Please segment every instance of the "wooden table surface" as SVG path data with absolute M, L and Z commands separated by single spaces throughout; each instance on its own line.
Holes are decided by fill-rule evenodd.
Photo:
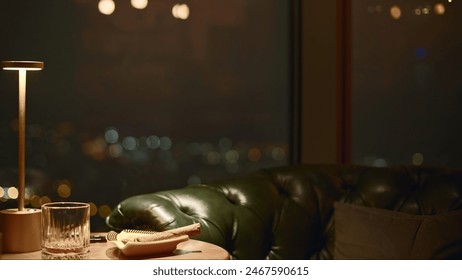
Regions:
M 222 260 L 229 259 L 229 254 L 225 249 L 213 244 L 197 240 L 189 239 L 189 240 L 179 243 L 173 252 L 164 253 L 142 257 L 125 257 L 113 242 L 105 242 L 91 243 L 90 247 L 90 251 L 88 254 L 88 259 L 93 260 L 112 260 L 147 259 L 181 259 L 185 260 L 189 259 L 200 260 Z M 34 251 L 36 252 L 20 253 L 4 253 L 1 255 L 1 259 L 6 260 L 38 260 L 42 259 L 41 255 L 41 251 Z

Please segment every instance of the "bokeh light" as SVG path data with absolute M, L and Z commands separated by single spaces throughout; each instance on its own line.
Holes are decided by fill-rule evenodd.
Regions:
M 134 8 L 138 9 L 142 9 L 146 8 L 148 4 L 148 0 L 131 0 L 131 4 Z
M 251 148 L 248 152 L 248 159 L 253 162 L 256 162 L 260 160 L 262 156 L 262 152 L 257 148 Z
M 104 139 L 100 138 L 95 138 L 97 139 L 90 140 L 85 142 L 83 146 L 83 150 L 86 155 L 91 157 L 96 160 L 101 160 L 105 158 L 105 152 L 107 144 L 106 143 Z
M 30 203 L 32 207 L 36 208 L 40 208 L 41 204 L 40 196 L 36 195 L 33 195 L 30 199 Z
M 413 153 L 412 160 L 412 164 L 418 166 L 422 165 L 424 161 L 424 157 L 422 153 L 415 153 L 414 155 Z
M 29 199 L 28 200 L 34 195 L 34 190 L 30 187 L 26 187 L 25 190 L 25 199 Z
M 95 203 L 91 202 L 89 203 L 90 207 L 90 216 L 95 216 L 98 212 L 98 208 Z
M 230 150 L 225 153 L 225 159 L 230 163 L 237 163 L 239 159 L 239 155 L 238 151 L 234 150 Z
M 275 147 L 272 151 L 272 158 L 277 161 L 281 161 L 285 159 L 286 155 L 286 153 L 284 149 L 279 147 Z
M 61 182 L 57 188 L 57 194 L 62 198 L 66 198 L 70 197 L 71 193 L 71 187 L 69 183 L 67 182 Z
M 111 15 L 115 10 L 115 4 L 113 0 L 100 0 L 98 4 L 98 9 L 100 12 L 101 13 L 105 15 Z
M 49 198 L 51 197 L 46 196 L 42 196 L 41 198 L 40 196 L 40 205 L 41 205 L 52 202 L 53 201 Z
M 177 4 L 173 6 L 172 10 L 172 14 L 175 18 L 185 20 L 189 18 L 190 12 L 189 6 L 186 4 Z
M 146 144 L 149 148 L 154 150 L 160 147 L 160 138 L 158 136 L 152 135 L 146 138 Z
M 104 204 L 104 205 L 99 206 L 98 211 L 99 216 L 103 218 L 106 218 L 109 214 L 110 216 L 110 214 L 112 210 L 109 206 Z
M 107 143 L 113 144 L 118 142 L 119 138 L 119 134 L 116 128 L 111 127 L 107 129 L 106 128 L 105 135 L 106 136 L 104 136 Z
M 397 20 L 401 18 L 402 12 L 400 7 L 398 6 L 392 6 L 390 9 L 390 14 L 392 18 Z
M 421 9 L 423 14 L 426 15 L 428 15 L 429 14 L 431 9 L 429 8 L 431 7 L 427 6 Z
M 109 146 L 108 151 L 109 156 L 113 158 L 119 158 L 123 153 L 123 149 L 122 145 L 118 144 L 114 144 Z
M 136 149 L 138 145 L 138 141 L 135 137 L 129 136 L 127 137 L 125 137 L 122 142 L 123 148 L 127 150 L 132 151 Z
M 160 149 L 165 150 L 167 150 L 171 149 L 172 145 L 172 140 L 168 137 L 165 136 L 160 138 L 160 146 L 159 144 Z
M 7 191 L 8 197 L 12 199 L 17 199 L 19 194 L 18 189 L 15 187 L 9 187 Z
M 440 3 L 436 3 L 434 7 L 434 11 L 436 15 L 444 15 L 446 11 L 444 4 Z

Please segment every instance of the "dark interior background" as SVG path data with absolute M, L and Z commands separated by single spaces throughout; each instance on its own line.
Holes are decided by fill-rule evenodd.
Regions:
M 289 148 L 293 130 L 291 121 L 292 79 L 291 1 L 245 0 L 222 1 L 206 0 L 184 1 L 191 13 L 186 20 L 175 18 L 171 10 L 178 2 L 166 0 L 149 0 L 148 6 L 141 10 L 132 7 L 129 0 L 116 1 L 116 9 L 110 16 L 98 12 L 98 0 L 0 1 L 0 60 L 40 60 L 46 62 L 44 71 L 27 73 L 27 191 L 28 205 L 35 208 L 48 201 L 71 200 L 92 202 L 92 230 L 104 229 L 103 219 L 119 201 L 131 195 L 184 186 L 247 173 L 254 170 L 290 163 Z M 351 8 L 351 163 L 381 166 L 400 164 L 462 166 L 462 151 L 459 144 L 462 115 L 462 66 L 461 1 L 415 0 L 352 0 Z M 0 208 L 15 207 L 14 190 L 17 180 L 17 72 L 0 71 Z M 322 63 L 303 66 L 304 71 L 315 73 L 327 65 Z M 309 11 L 312 17 L 335 14 L 339 11 Z M 309 27 L 325 35 L 329 27 L 321 25 Z M 303 127 L 313 139 L 320 136 L 319 131 Z M 328 118 L 320 108 L 319 121 Z M 320 89 L 310 95 L 327 94 Z M 315 2 L 303 1 L 308 6 Z
M 289 160 L 290 118 L 290 1 L 246 0 L 221 1 L 209 0 L 184 1 L 191 12 L 186 20 L 173 17 L 172 9 L 178 2 L 166 0 L 149 0 L 146 9 L 134 9 L 129 0 L 115 1 L 116 9 L 112 15 L 99 13 L 97 0 L 0 1 L 0 60 L 44 60 L 45 70 L 27 73 L 27 205 L 35 208 L 48 201 L 86 201 L 92 204 L 92 231 L 104 229 L 103 219 L 118 202 L 129 196 L 234 176 L 262 168 L 286 164 Z M 14 188 L 17 182 L 17 71 L 0 71 L 0 208 L 16 207 Z

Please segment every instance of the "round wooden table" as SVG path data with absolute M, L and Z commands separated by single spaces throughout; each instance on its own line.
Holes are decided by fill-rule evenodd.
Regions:
M 156 259 L 181 259 L 186 260 L 190 259 L 199 260 L 225 260 L 230 258 L 229 254 L 225 249 L 213 244 L 197 240 L 189 239 L 189 240 L 179 243 L 174 251 L 166 253 L 140 257 L 125 257 L 113 242 L 107 242 L 91 243 L 90 250 L 86 259 L 95 260 L 111 260 Z M 0 258 L 6 260 L 19 260 L 23 259 L 28 260 L 38 260 L 42 259 L 41 255 L 41 251 L 34 251 L 36 252 L 20 253 L 3 253 Z

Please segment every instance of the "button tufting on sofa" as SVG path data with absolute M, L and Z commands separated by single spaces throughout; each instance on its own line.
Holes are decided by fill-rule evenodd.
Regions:
M 350 165 L 296 165 L 267 169 L 236 178 L 131 197 L 121 202 L 105 221 L 112 229 L 137 228 L 164 230 L 194 223 L 201 223 L 201 234 L 194 238 L 216 244 L 228 250 L 232 257 L 238 259 L 326 259 L 354 257 L 425 258 L 462 258 L 462 227 L 457 224 L 462 207 L 462 170 L 433 167 L 398 166 L 381 168 Z M 412 234 L 405 231 L 406 236 L 417 236 L 419 240 L 409 240 L 420 244 L 426 240 L 451 241 L 454 246 L 435 252 L 427 250 L 425 246 L 418 247 L 421 251 L 409 252 L 399 249 L 400 254 L 388 248 L 387 254 L 375 255 L 348 254 L 348 243 L 340 239 L 352 229 L 342 220 L 336 222 L 335 218 L 352 219 L 360 226 L 361 221 L 347 216 L 351 213 L 369 213 L 376 215 L 395 216 L 399 220 L 412 218 L 418 231 Z M 345 207 L 334 208 L 335 203 L 358 206 L 362 210 L 340 213 Z M 444 236 L 428 239 L 426 234 L 421 232 L 421 228 L 429 228 Z M 446 230 L 438 225 L 455 222 L 455 226 Z M 369 238 L 367 231 L 372 227 L 363 227 L 360 233 Z M 375 213 L 369 209 L 380 209 L 386 212 Z M 336 224 L 342 225 L 342 232 L 337 232 Z M 377 236 L 386 230 L 377 230 Z M 440 244 L 432 244 L 435 250 Z

